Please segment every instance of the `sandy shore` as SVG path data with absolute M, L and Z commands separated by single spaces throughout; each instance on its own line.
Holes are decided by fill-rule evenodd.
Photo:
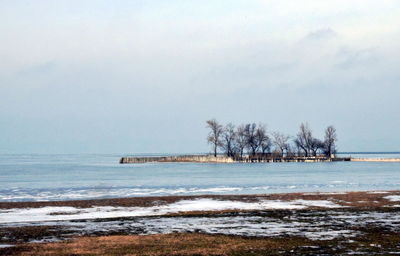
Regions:
M 294 193 L 286 194 L 256 195 L 222 195 L 151 197 L 49 202 L 14 202 L 0 203 L 0 255 L 280 255 L 285 254 L 308 255 L 312 254 L 349 255 L 356 253 L 363 255 L 400 253 L 400 191 L 367 191 L 363 192 Z

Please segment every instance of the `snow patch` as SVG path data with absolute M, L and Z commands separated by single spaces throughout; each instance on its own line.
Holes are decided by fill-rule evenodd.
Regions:
M 13 247 L 16 245 L 6 244 L 0 244 L 0 248 L 6 248 Z
M 336 204 L 330 201 L 324 200 L 296 200 L 292 202 L 296 202 L 298 204 L 308 207 L 313 207 L 330 208 L 334 208 L 343 207 L 341 206 Z
M 382 198 L 387 199 L 390 201 L 400 201 L 400 195 L 389 195 L 391 196 L 386 196 Z
M 99 219 L 124 217 L 157 216 L 182 212 L 205 211 L 238 210 L 256 210 L 279 209 L 304 209 L 308 207 L 339 208 L 337 207 L 343 207 L 330 201 L 324 200 L 297 200 L 291 201 L 269 200 L 264 200 L 257 202 L 226 201 L 202 198 L 193 200 L 182 200 L 171 204 L 149 207 L 121 207 L 103 206 L 87 208 L 63 207 L 52 207 L 30 208 L 14 209 L 0 210 L 0 223 L 29 222 L 54 221 L 86 219 Z
M 311 192 L 307 193 L 303 193 L 303 195 L 344 195 L 348 193 L 345 192 Z

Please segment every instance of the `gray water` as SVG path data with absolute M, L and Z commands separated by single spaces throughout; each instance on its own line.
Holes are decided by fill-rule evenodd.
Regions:
M 304 192 L 352 191 L 375 190 L 400 190 L 400 163 L 348 162 L 314 163 L 240 163 L 228 164 L 184 163 L 155 163 L 120 165 L 118 162 L 121 155 L 86 155 L 0 155 L 0 201 L 42 201 L 103 198 L 145 196 L 181 195 L 218 194 L 248 194 L 271 193 Z M 386 155 L 376 154 L 372 155 L 360 155 L 360 157 L 389 157 Z M 389 156 L 400 158 L 400 153 Z M 352 157 L 359 157 L 356 153 Z

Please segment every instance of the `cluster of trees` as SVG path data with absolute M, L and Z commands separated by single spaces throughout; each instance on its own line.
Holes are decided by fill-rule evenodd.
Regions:
M 299 128 L 299 132 L 294 137 L 278 132 L 268 133 L 265 125 L 252 123 L 250 124 L 242 124 L 237 127 L 231 123 L 224 125 L 213 119 L 207 121 L 207 126 L 210 130 L 207 139 L 208 143 L 212 145 L 214 156 L 216 156 L 220 148 L 227 156 L 234 157 L 243 157 L 243 154 L 246 153 L 251 156 L 259 154 L 278 154 L 281 156 L 306 156 L 304 157 L 323 155 L 330 157 L 336 153 L 336 146 L 337 138 L 336 129 L 332 126 L 328 126 L 325 131 L 325 136 L 323 140 L 314 137 L 310 128 L 307 123 L 302 123 Z

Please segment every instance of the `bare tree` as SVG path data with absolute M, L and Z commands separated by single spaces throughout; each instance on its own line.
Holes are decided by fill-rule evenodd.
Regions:
M 271 152 L 272 142 L 269 136 L 266 136 L 265 140 L 260 144 L 260 147 L 262 154 L 270 153 Z
M 337 136 L 335 127 L 331 125 L 332 126 L 328 126 L 325 131 L 324 146 L 324 152 L 329 158 L 333 157 L 331 156 L 336 153 L 336 148 Z
M 256 130 L 256 141 L 258 145 L 258 149 L 261 149 L 261 151 L 264 155 L 267 151 L 270 151 L 271 145 L 271 141 L 268 135 L 267 136 L 266 125 L 262 124 L 259 124 L 257 129 Z
M 311 150 L 311 146 L 313 142 L 312 132 L 307 123 L 301 123 L 299 133 L 298 133 L 296 138 L 294 141 L 297 147 L 304 151 L 304 153 L 306 157 L 309 156 Z
M 246 126 L 246 125 L 241 124 L 243 125 L 238 126 L 237 130 L 236 131 L 235 147 L 238 152 L 240 155 L 240 157 L 243 157 L 244 149 L 245 149 L 247 145 Z
M 302 156 L 304 152 L 304 149 L 300 147 L 299 143 L 296 141 L 299 139 L 295 138 L 293 141 L 294 150 L 297 155 L 298 156 Z
M 225 126 L 222 136 L 222 142 L 223 146 L 222 146 L 225 151 L 227 156 L 232 157 L 234 156 L 235 152 L 235 141 L 236 137 L 235 126 L 231 123 L 230 123 Z
M 311 152 L 313 156 L 317 156 L 319 150 L 322 150 L 324 147 L 324 143 L 320 140 L 316 138 L 312 138 L 310 142 L 309 143 L 309 147 Z
M 292 157 L 296 156 L 295 148 L 293 148 L 293 146 L 289 143 L 287 144 L 286 155 L 288 157 Z
M 247 142 L 246 148 L 247 147 L 249 152 L 251 155 L 255 155 L 259 147 L 259 144 L 257 140 L 257 136 L 256 134 L 257 130 L 257 126 L 254 122 L 253 124 L 246 124 L 245 127 L 245 134 Z
M 212 145 L 213 147 L 214 155 L 216 158 L 217 154 L 217 149 L 222 146 L 222 143 L 221 138 L 224 130 L 222 125 L 215 119 L 211 119 L 211 120 L 206 121 L 207 125 L 207 127 L 211 129 L 207 138 L 208 143 Z
M 273 132 L 275 133 L 272 133 L 273 138 L 273 142 L 274 144 L 281 154 L 281 156 L 284 156 L 285 149 L 287 152 L 289 148 L 289 142 L 290 136 L 282 134 L 283 133 L 277 132 Z
M 266 126 L 263 124 L 256 125 L 255 123 L 243 124 L 237 127 L 231 123 L 227 124 L 224 128 L 216 119 L 207 120 L 207 128 L 211 128 L 207 138 L 208 143 L 212 145 L 214 156 L 217 156 L 218 147 L 224 150 L 227 156 L 232 157 L 240 155 L 242 159 L 245 148 L 249 155 L 253 156 L 260 152 L 263 154 L 271 152 L 272 144 L 275 148 L 274 154 L 284 156 L 309 156 L 317 156 L 322 153 L 331 158 L 336 152 L 336 146 L 337 138 L 336 129 L 332 126 L 328 126 L 325 131 L 325 136 L 323 141 L 313 137 L 312 131 L 307 123 L 301 123 L 297 134 L 292 143 L 290 141 L 290 136 L 277 132 L 272 133 L 272 140 L 267 133 Z

